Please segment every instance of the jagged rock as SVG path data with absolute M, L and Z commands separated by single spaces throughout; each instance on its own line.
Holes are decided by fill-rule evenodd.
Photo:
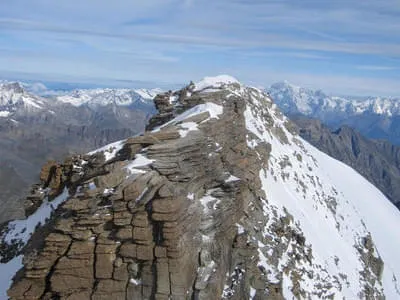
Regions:
M 125 162 L 120 162 L 118 161 L 111 165 L 107 165 L 105 168 L 105 172 L 106 170 L 107 174 L 101 176 L 95 177 L 95 182 L 96 187 L 103 188 L 113 188 L 117 186 L 123 182 L 126 177 L 126 171 L 124 168 L 126 164 Z
M 53 160 L 49 161 L 42 167 L 40 174 L 40 179 L 43 184 L 48 185 L 50 181 L 51 180 L 55 170 L 58 166 L 57 162 Z

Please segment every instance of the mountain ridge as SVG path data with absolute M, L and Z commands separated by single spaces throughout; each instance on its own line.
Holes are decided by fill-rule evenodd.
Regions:
M 397 258 L 400 247 L 400 234 L 391 228 L 400 223 L 400 212 L 371 184 L 352 169 L 324 154 L 297 136 L 293 125 L 279 110 L 273 100 L 261 90 L 247 87 L 227 76 L 205 79 L 206 85 L 192 83 L 181 90 L 157 95 L 154 100 L 158 113 L 151 119 L 145 133 L 102 148 L 87 155 L 76 156 L 61 163 L 51 162 L 42 169 L 42 184 L 27 201 L 28 207 L 39 207 L 27 211 L 28 221 L 37 218 L 37 212 L 48 211 L 34 225 L 27 221 L 11 222 L 1 230 L 2 243 L 0 268 L 4 270 L 15 263 L 14 270 L 19 269 L 18 260 L 24 254 L 23 269 L 15 279 L 9 292 L 10 299 L 58 297 L 132 299 L 161 299 L 194 297 L 200 299 L 220 298 L 225 299 L 269 299 L 321 297 L 367 298 L 384 297 L 395 298 L 400 295 L 396 279 L 400 274 L 400 266 Z M 35 244 L 25 242 L 36 225 L 52 214 L 48 208 L 52 198 L 59 206 L 44 227 L 36 233 Z

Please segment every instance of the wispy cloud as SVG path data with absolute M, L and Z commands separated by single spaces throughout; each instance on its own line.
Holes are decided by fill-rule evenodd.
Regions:
M 338 52 L 360 54 L 383 54 L 400 57 L 400 44 L 388 43 L 364 43 L 344 42 L 318 41 L 307 39 L 301 39 L 296 37 L 290 38 L 290 35 L 286 34 L 277 35 L 277 34 L 260 33 L 245 37 L 240 38 L 225 36 L 214 36 L 165 33 L 149 33 L 133 32 L 127 33 L 109 32 L 76 28 L 63 27 L 39 22 L 35 22 L 18 19 L 0 19 L 0 24 L 2 31 L 7 30 L 36 31 L 74 35 L 77 38 L 84 38 L 88 36 L 92 36 L 104 38 L 148 41 L 204 46 L 234 47 L 247 49 L 258 47 L 281 48 L 330 52 Z
M 79 76 L 84 68 L 84 74 L 125 79 L 153 79 L 184 80 L 217 72 L 232 72 L 249 81 L 258 80 L 258 84 L 262 84 L 265 78 L 272 74 L 297 74 L 305 69 L 318 78 L 352 76 L 356 78 L 367 75 L 376 80 L 400 80 L 400 5 L 398 0 L 377 1 L 373 0 L 324 1 L 316 0 L 295 1 L 231 0 L 210 1 L 180 0 L 115 1 L 49 0 L 3 0 L 0 11 L 0 49 L 3 49 L 2 68 L 14 71 L 29 67 L 31 72 L 64 73 Z
M 356 68 L 361 70 L 372 71 L 382 71 L 395 70 L 399 69 L 396 67 L 386 66 L 382 66 L 364 65 L 360 65 L 362 66 L 357 66 Z

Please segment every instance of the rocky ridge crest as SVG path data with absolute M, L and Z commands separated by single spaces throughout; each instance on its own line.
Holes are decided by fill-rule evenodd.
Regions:
M 154 100 L 159 113 L 151 119 L 145 133 L 110 145 L 84 156 L 76 156 L 61 164 L 51 162 L 42 169 L 42 183 L 37 190 L 41 196 L 29 200 L 27 207 L 38 207 L 25 210 L 29 220 L 45 207 L 53 206 L 49 213 L 50 219 L 45 226 L 39 226 L 30 239 L 27 223 L 15 221 L 3 227 L 1 234 L 3 248 L 1 252 L 2 263 L 8 263 L 24 254 L 23 267 L 16 275 L 8 294 L 11 299 L 241 299 L 282 299 L 290 295 L 297 298 L 320 297 L 330 298 L 355 291 L 362 297 L 382 297 L 383 261 L 377 252 L 373 240 L 361 223 L 349 245 L 360 269 L 356 280 L 344 271 L 339 274 L 340 265 L 339 258 L 330 258 L 331 263 L 319 259 L 320 252 L 314 253 L 314 246 L 308 239 L 309 233 L 287 209 L 276 204 L 281 199 L 269 197 L 266 176 L 281 185 L 295 176 L 299 194 L 306 196 L 314 188 L 306 186 L 307 180 L 288 171 L 294 165 L 315 167 L 316 163 L 302 143 L 293 133 L 291 123 L 281 114 L 268 96 L 257 89 L 245 87 L 233 79 L 217 77 L 197 84 L 191 84 L 179 91 L 160 94 Z M 320 195 L 321 209 L 326 207 L 336 220 L 336 231 L 348 234 L 338 223 L 341 216 L 340 196 L 335 198 L 332 189 L 329 195 Z M 296 145 L 295 161 L 287 155 L 280 157 L 275 151 L 291 150 Z

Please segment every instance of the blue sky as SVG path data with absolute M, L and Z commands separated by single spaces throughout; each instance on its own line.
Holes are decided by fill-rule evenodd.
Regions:
M 3 77 L 18 76 L 24 79 L 65 81 L 127 86 L 144 84 L 165 85 L 179 84 L 211 75 L 227 73 L 246 83 L 258 86 L 266 86 L 276 81 L 287 80 L 296 84 L 314 88 L 320 88 L 334 94 L 367 94 L 400 96 L 400 0 L 378 0 L 280 0 L 148 0 L 144 1 L 126 0 L 0 0 L 0 73 Z

